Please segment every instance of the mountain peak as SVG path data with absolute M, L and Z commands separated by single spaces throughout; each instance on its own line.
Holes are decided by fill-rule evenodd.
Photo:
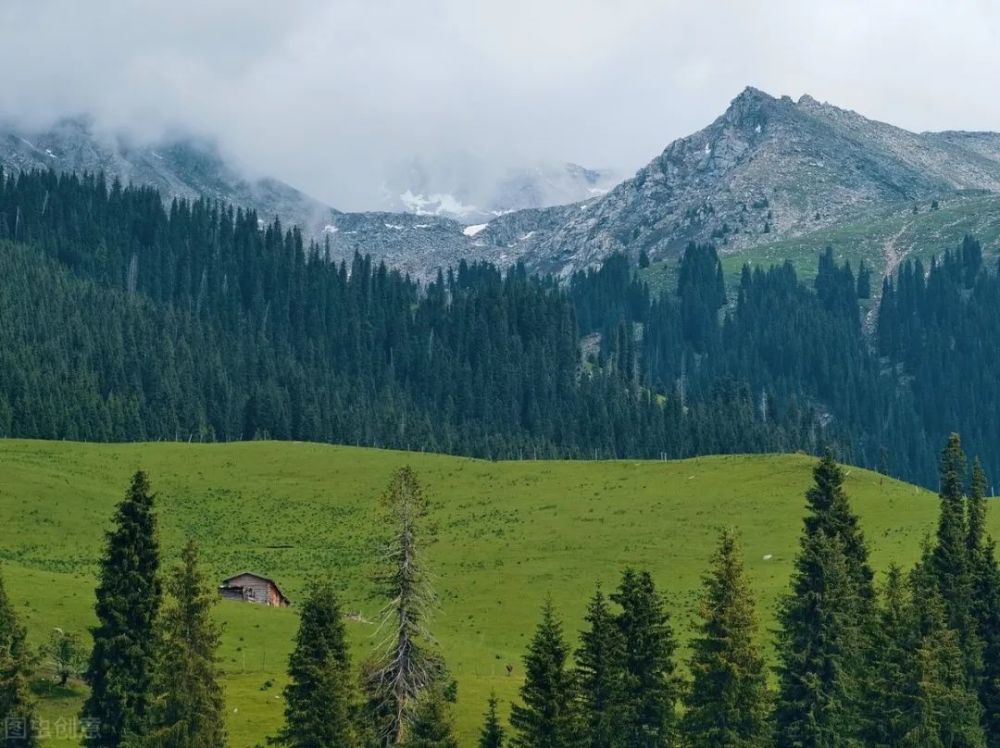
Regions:
M 768 100 L 773 101 L 774 97 L 764 91 L 753 86 L 747 85 L 733 100 L 731 105 L 742 100 Z
M 725 112 L 722 116 L 722 120 L 738 128 L 756 128 L 766 117 L 765 112 L 769 112 L 779 105 L 779 100 L 764 91 L 748 85 L 740 94 L 733 99 Z
M 725 112 L 702 130 L 676 140 L 634 176 L 598 200 L 535 215 L 515 214 L 495 220 L 481 237 L 509 257 L 520 256 L 531 266 L 562 275 L 598 262 L 612 252 L 645 253 L 654 259 L 678 254 L 688 242 L 712 242 L 727 254 L 824 229 L 879 205 L 907 212 L 915 201 L 929 201 L 963 190 L 984 190 L 1000 194 L 1000 135 L 918 135 L 805 95 L 776 97 L 749 85 L 734 98 Z

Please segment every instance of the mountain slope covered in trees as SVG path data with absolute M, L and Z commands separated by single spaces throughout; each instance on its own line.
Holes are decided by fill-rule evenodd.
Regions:
M 736 288 L 727 291 L 719 258 L 711 246 L 691 245 L 683 256 L 676 286 L 653 295 L 624 256 L 613 256 L 601 269 L 575 274 L 564 286 L 516 267 L 505 274 L 486 264 L 463 264 L 424 287 L 359 255 L 350 264 L 329 262 L 324 249 L 276 223 L 261 229 L 256 214 L 203 200 L 165 205 L 155 190 L 106 185 L 98 178 L 36 173 L 3 180 L 0 189 L 0 360 L 0 435 L 111 441 L 157 439 L 207 440 L 295 439 L 501 457 L 675 457 L 728 452 L 813 451 L 832 443 L 851 461 L 932 485 L 935 447 L 953 430 L 960 430 L 991 473 L 1000 463 L 996 378 L 998 276 L 973 238 L 929 267 L 907 262 L 883 289 L 877 331 L 866 334 L 859 306 L 879 290 L 869 267 L 852 268 L 823 253 L 813 284 L 802 284 L 791 265 L 744 270 Z

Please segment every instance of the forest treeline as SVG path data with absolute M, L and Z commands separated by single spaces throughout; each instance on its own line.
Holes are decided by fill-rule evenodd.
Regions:
M 738 288 L 727 290 L 714 248 L 691 245 L 680 262 L 677 286 L 653 295 L 626 257 L 616 256 L 560 285 L 516 266 L 504 272 L 483 263 L 462 263 L 423 285 L 360 256 L 347 263 L 328 262 L 326 248 L 251 212 L 207 200 L 164 202 L 154 189 L 107 184 L 101 176 L 34 172 L 0 177 L 0 435 L 102 441 L 296 439 L 506 458 L 679 457 L 715 453 L 837 449 L 847 460 L 931 486 L 935 445 L 958 429 L 994 473 L 1000 464 L 1000 379 L 993 376 L 1000 353 L 1000 281 L 971 237 L 927 268 L 909 261 L 883 287 L 874 331 L 862 326 L 862 305 L 871 304 L 871 269 L 838 265 L 830 252 L 821 256 L 814 287 L 801 283 L 791 265 L 743 270 Z
M 681 658 L 670 611 L 649 572 L 626 568 L 615 591 L 595 589 L 578 637 L 570 637 L 550 601 L 523 655 L 523 681 L 505 721 L 495 696 L 485 706 L 479 748 L 683 748 L 908 747 L 990 748 L 1000 745 L 1000 568 L 986 526 L 986 476 L 978 459 L 969 471 L 958 435 L 951 436 L 939 459 L 939 512 L 936 532 L 925 539 L 920 559 L 908 572 L 893 564 L 881 581 L 872 570 L 867 540 L 843 486 L 844 472 L 828 451 L 815 465 L 791 580 L 778 605 L 774 660 L 769 663 L 737 532 L 724 528 L 704 581 L 688 654 Z M 460 695 L 443 652 L 427 628 L 436 597 L 424 556 L 435 531 L 417 477 L 407 467 L 396 472 L 379 506 L 381 540 L 373 555 L 373 582 L 386 603 L 372 652 L 360 667 L 353 665 L 339 600 L 327 581 L 314 584 L 302 606 L 284 694 L 284 724 L 267 743 L 292 748 L 458 748 L 451 712 Z M 227 743 L 218 651 L 221 633 L 210 612 L 218 597 L 200 569 L 197 547 L 189 541 L 177 566 L 163 579 L 154 499 L 147 477 L 140 470 L 117 508 L 100 566 L 93 640 L 84 677 L 90 688 L 81 713 L 87 746 L 134 748 L 213 748 Z M 21 748 L 37 746 L 31 681 L 33 662 L 12 604 L 0 582 L 0 723 L 24 727 L 24 734 L 10 743 Z

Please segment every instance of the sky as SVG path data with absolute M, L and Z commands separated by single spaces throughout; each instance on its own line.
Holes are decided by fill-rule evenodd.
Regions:
M 216 140 L 225 153 L 253 174 L 276 176 L 341 209 L 375 208 L 386 172 L 416 156 L 432 164 L 468 152 L 495 171 L 538 161 L 568 161 L 630 174 L 664 149 L 670 141 L 706 126 L 747 85 L 797 98 L 803 93 L 912 130 L 953 129 L 1000 130 L 1000 2 L 915 0 L 726 0 L 691 2 L 656 0 L 285 0 L 274 2 L 215 0 L 115 0 L 87 3 L 76 0 L 1 0 L 0 118 L 39 128 L 64 115 L 89 114 L 101 129 L 153 140 L 167 133 L 190 132 Z

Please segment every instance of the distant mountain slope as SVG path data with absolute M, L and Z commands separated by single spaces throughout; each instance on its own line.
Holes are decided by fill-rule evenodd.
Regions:
M 298 225 L 306 236 L 328 242 L 332 259 L 348 259 L 356 252 L 370 254 L 419 277 L 430 277 L 440 265 L 451 265 L 474 250 L 472 237 L 464 234 L 465 225 L 448 218 L 415 216 L 409 213 L 346 213 L 337 211 L 281 181 L 272 178 L 250 179 L 223 157 L 212 143 L 189 137 L 177 137 L 162 143 L 136 145 L 124 137 L 98 134 L 84 118 L 67 118 L 45 131 L 33 132 L 8 126 L 0 128 L 0 166 L 9 172 L 37 169 L 76 172 L 104 173 L 108 180 L 152 186 L 167 199 L 206 197 L 257 210 L 261 220 L 270 222 L 277 215 L 286 226 Z
M 475 206 L 467 195 L 437 194 L 433 175 L 419 169 L 386 186 L 393 211 L 345 213 L 326 206 L 282 182 L 273 179 L 247 180 L 210 145 L 184 138 L 156 147 L 133 147 L 122 139 L 100 140 L 81 120 L 65 120 L 47 133 L 32 134 L 0 129 L 0 164 L 8 169 L 104 170 L 110 177 L 155 186 L 168 196 L 204 195 L 256 208 L 266 219 L 276 215 L 328 244 L 331 258 L 344 260 L 359 251 L 423 279 L 466 258 L 506 265 L 522 260 L 531 269 L 562 275 L 596 264 L 613 252 L 647 253 L 654 259 L 673 259 L 689 241 L 714 242 L 725 256 L 758 248 L 787 246 L 801 239 L 835 236 L 839 225 L 864 225 L 875 212 L 902 216 L 917 203 L 925 209 L 935 200 L 1000 195 L 1000 134 L 987 132 L 913 133 L 804 96 L 797 101 L 748 88 L 707 128 L 675 141 L 634 176 L 602 195 L 608 176 L 570 165 L 508 175 L 484 203 L 489 209 Z M 967 220 L 935 226 L 942 247 L 959 242 Z M 892 268 L 883 242 L 866 258 L 873 267 Z M 568 198 L 582 191 L 595 194 L 584 201 L 542 208 L 558 196 Z M 535 206 L 493 217 L 499 204 Z M 453 170 L 455 179 L 474 173 L 464 166 Z M 992 212 L 999 204 L 989 199 L 980 206 Z M 418 185 L 400 192 L 402 184 Z
M 777 98 L 748 87 L 715 122 L 697 133 L 672 142 L 659 157 L 603 197 L 573 206 L 540 211 L 530 217 L 517 214 L 498 218 L 480 233 L 480 242 L 505 247 L 518 237 L 517 254 L 533 266 L 562 273 L 591 264 L 617 250 L 638 254 L 642 249 L 656 257 L 669 257 L 690 241 L 713 241 L 727 254 L 826 228 L 876 206 L 901 205 L 953 195 L 958 190 L 1000 191 L 1000 135 L 989 133 L 912 133 L 803 96 L 796 102 L 787 97 Z
M 155 145 L 130 143 L 125 137 L 97 134 L 84 118 L 66 118 L 44 132 L 32 132 L 12 127 L 0 128 L 0 166 L 9 171 L 44 169 L 78 172 L 104 172 L 108 179 L 156 187 L 166 198 L 194 198 L 202 196 L 256 209 L 264 220 L 280 216 L 284 222 L 298 225 L 311 232 L 324 222 L 330 208 L 279 180 L 270 178 L 249 179 L 224 159 L 212 143 L 188 137 L 178 137 Z
M 827 246 L 833 247 L 838 261 L 849 260 L 856 270 L 862 260 L 870 267 L 884 274 L 891 273 L 907 258 L 919 258 L 927 268 L 933 259 L 955 243 L 956 239 L 968 234 L 977 237 L 988 255 L 995 255 L 1000 247 L 1000 194 L 988 193 L 959 194 L 939 201 L 939 208 L 933 210 L 927 202 L 920 203 L 916 214 L 910 206 L 897 204 L 877 207 L 848 216 L 841 222 L 792 237 L 762 243 L 723 258 L 723 266 L 735 282 L 744 263 L 765 267 L 788 260 L 792 262 L 801 277 L 809 279 L 816 275 L 816 258 Z

